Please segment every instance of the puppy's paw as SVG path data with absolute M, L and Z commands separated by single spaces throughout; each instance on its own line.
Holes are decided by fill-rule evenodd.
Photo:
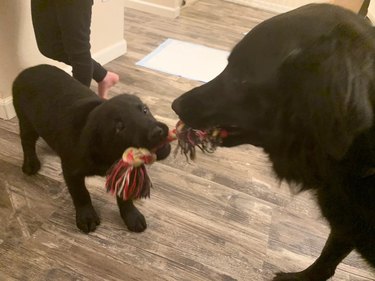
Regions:
M 33 175 L 37 173 L 40 170 L 41 166 L 40 162 L 37 158 L 33 157 L 35 158 L 25 159 L 22 168 L 23 173 L 24 173 L 28 175 Z
M 87 233 L 95 231 L 96 227 L 100 224 L 100 220 L 96 212 L 92 206 L 93 205 L 87 205 L 76 209 L 76 224 L 77 226 L 82 232 Z
M 120 210 L 121 216 L 124 222 L 129 230 L 135 232 L 143 232 L 147 227 L 146 221 L 145 218 L 138 209 L 134 207 L 135 208 L 128 209 L 126 212 L 122 210 Z

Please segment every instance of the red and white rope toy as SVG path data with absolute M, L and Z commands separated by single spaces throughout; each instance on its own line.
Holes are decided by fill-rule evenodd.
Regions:
M 107 174 L 106 183 L 106 187 L 107 191 L 125 200 L 151 197 L 150 196 L 150 188 L 152 187 L 152 183 L 147 173 L 145 164 L 151 165 L 152 163 L 156 161 L 156 154 L 152 153 L 148 149 L 131 147 L 126 149 L 122 157 L 110 170 Z
M 221 143 L 223 138 L 227 137 L 228 134 L 226 130 L 215 128 L 204 130 L 199 130 L 191 128 L 185 125 L 182 121 L 178 121 L 176 125 L 174 132 L 178 141 L 176 152 L 179 150 L 189 159 L 189 158 L 193 160 L 196 158 L 196 146 L 203 152 L 213 153 L 216 149 Z
M 147 173 L 146 165 L 150 165 L 155 162 L 157 158 L 155 153 L 143 148 L 137 148 L 131 147 L 125 150 L 121 159 L 111 167 L 107 173 L 106 180 L 106 191 L 124 200 L 137 199 L 150 197 L 150 190 L 152 187 L 152 183 Z M 205 152 L 213 152 L 221 142 L 221 140 L 227 136 L 227 131 L 218 129 L 202 130 L 196 130 L 189 127 L 179 121 L 174 130 L 170 131 L 165 143 L 178 139 L 178 144 L 175 152 L 179 150 L 188 158 L 194 160 L 196 155 L 195 146 Z

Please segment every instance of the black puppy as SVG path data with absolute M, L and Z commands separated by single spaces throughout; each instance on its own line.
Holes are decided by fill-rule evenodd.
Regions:
M 272 18 L 260 24 L 247 34 L 232 50 L 226 69 L 213 80 L 186 93 L 174 101 L 172 107 L 182 120 L 192 127 L 202 129 L 213 127 L 225 128 L 230 134 L 221 144 L 228 147 L 243 144 L 251 144 L 262 147 L 269 156 L 278 177 L 291 183 L 298 184 L 302 190 L 312 189 L 317 195 L 317 200 L 331 227 L 331 233 L 321 254 L 314 264 L 302 272 L 294 273 L 278 273 L 274 280 L 288 280 L 321 281 L 333 276 L 337 265 L 355 248 L 371 266 L 375 266 L 375 134 L 374 117 L 375 95 L 375 30 L 363 19 L 353 13 L 338 7 L 325 4 L 312 4 Z
M 76 211 L 76 223 L 79 229 L 87 233 L 95 230 L 100 221 L 92 205 L 89 193 L 85 185 L 85 177 L 95 175 L 105 175 L 107 171 L 116 161 L 120 159 L 125 149 L 132 146 L 150 149 L 160 145 L 165 140 L 168 133 L 168 127 L 164 124 L 156 121 L 145 104 L 138 97 L 124 94 L 105 101 L 101 99 L 89 89 L 58 68 L 47 65 L 40 65 L 25 70 L 15 79 L 13 86 L 13 102 L 19 121 L 21 141 L 24 154 L 23 172 L 30 175 L 35 174 L 40 168 L 40 163 L 36 155 L 35 146 L 38 137 L 42 137 L 61 159 L 63 175 L 73 200 Z M 117 197 L 117 201 L 121 216 L 130 231 L 142 232 L 146 227 L 146 222 L 144 217 L 133 204 L 132 200 L 124 201 Z M 156 151 L 158 160 L 166 158 L 170 152 L 170 145 L 166 144 Z

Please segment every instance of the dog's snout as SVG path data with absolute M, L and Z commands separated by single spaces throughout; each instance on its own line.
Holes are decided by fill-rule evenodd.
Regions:
M 162 140 L 165 136 L 164 130 L 159 126 L 158 126 L 149 131 L 148 137 L 149 141 L 153 142 L 157 142 Z
M 172 104 L 172 108 L 175 113 L 178 114 L 181 110 L 180 102 L 181 98 L 178 98 L 174 100 Z

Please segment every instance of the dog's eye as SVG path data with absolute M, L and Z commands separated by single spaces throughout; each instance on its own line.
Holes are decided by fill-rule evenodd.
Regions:
M 148 114 L 149 110 L 147 106 L 143 106 L 142 110 L 144 114 Z
M 116 134 L 122 131 L 124 128 L 125 127 L 122 121 L 116 121 L 115 128 L 115 130 Z

